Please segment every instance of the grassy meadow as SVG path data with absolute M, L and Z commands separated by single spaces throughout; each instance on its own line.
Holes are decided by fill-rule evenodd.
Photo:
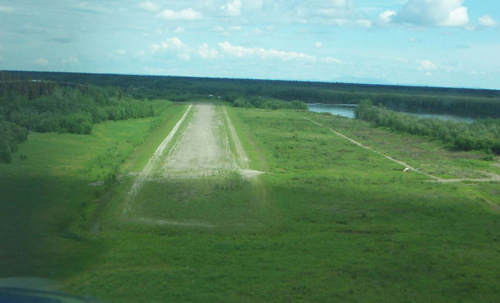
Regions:
M 472 170 L 498 173 L 500 169 L 481 159 L 481 154 L 449 151 L 439 143 L 371 127 L 368 123 L 301 111 L 249 109 L 228 107 L 229 115 L 248 156 L 251 169 L 267 172 L 254 180 L 245 180 L 230 174 L 213 179 L 183 180 L 147 184 L 138 196 L 137 215 L 166 220 L 194 220 L 211 223 L 209 227 L 160 224 L 126 220 L 122 214 L 123 203 L 134 179 L 186 109 L 185 105 L 171 105 L 161 117 L 102 123 L 94 126 L 93 135 L 33 134 L 20 148 L 20 153 L 29 155 L 27 160 L 15 159 L 11 165 L 0 165 L 1 242 L 5 244 L 0 256 L 1 276 L 37 276 L 61 280 L 68 293 L 96 298 L 106 302 L 200 302 L 336 301 L 345 302 L 375 301 L 444 302 L 497 302 L 500 298 L 500 247 L 500 213 L 486 201 L 500 205 L 498 183 L 436 183 L 419 173 L 402 174 L 403 167 L 375 153 L 359 147 L 304 118 L 313 119 L 380 151 L 441 177 L 457 177 L 479 173 Z M 94 187 L 87 184 L 103 179 L 111 182 L 117 170 L 119 177 L 110 186 Z
M 88 233 L 91 229 L 98 209 L 104 201 L 113 191 L 112 185 L 120 171 L 132 164 L 141 161 L 155 150 L 158 144 L 154 139 L 159 136 L 163 141 L 163 134 L 171 129 L 185 106 L 171 106 L 164 110 L 162 116 L 122 121 L 109 121 L 95 125 L 92 134 L 88 135 L 48 133 L 32 133 L 27 141 L 20 146 L 18 153 L 14 154 L 12 164 L 0 164 L 0 241 L 3 245 L 0 251 L 0 277 L 21 276 L 30 276 L 59 279 L 72 275 L 86 267 L 101 251 L 103 247 L 102 243 L 88 237 Z M 21 160 L 19 154 L 27 154 L 27 159 Z M 162 109 L 169 103 L 163 102 Z M 155 149 L 151 152 L 151 142 Z

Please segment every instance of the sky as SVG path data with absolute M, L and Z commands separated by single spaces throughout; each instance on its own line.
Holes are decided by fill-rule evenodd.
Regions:
M 124 0 L 117 1 L 41 0 L 0 0 L 0 70 L 58 71 L 75 72 L 271 79 L 461 87 L 500 89 L 500 1 L 496 0 L 286 0 L 200 0 L 196 1 Z

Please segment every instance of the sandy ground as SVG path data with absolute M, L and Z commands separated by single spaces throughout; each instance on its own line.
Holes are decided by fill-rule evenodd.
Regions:
M 195 106 L 193 116 L 184 132 L 165 160 L 162 168 L 164 176 L 185 176 L 210 175 L 225 170 L 239 170 L 233 160 L 227 137 L 223 133 L 223 118 L 216 110 L 215 106 L 210 104 L 201 104 Z
M 199 104 L 194 107 L 194 113 L 187 127 L 166 158 L 163 162 L 161 169 L 161 175 L 164 177 L 176 177 L 174 178 L 209 176 L 218 174 L 222 172 L 228 172 L 237 171 L 243 176 L 249 178 L 259 175 L 261 172 L 249 169 L 248 158 L 239 139 L 225 107 L 222 107 L 217 110 L 216 106 L 211 104 Z M 231 149 L 230 140 L 232 143 L 233 149 Z

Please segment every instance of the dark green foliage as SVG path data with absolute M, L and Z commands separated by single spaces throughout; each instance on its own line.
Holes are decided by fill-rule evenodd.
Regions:
M 150 99 L 165 98 L 175 101 L 186 101 L 193 98 L 208 97 L 208 95 L 221 96 L 225 101 L 234 102 L 240 97 L 246 97 L 259 96 L 289 101 L 298 100 L 310 103 L 349 104 L 357 104 L 366 99 L 370 99 L 376 104 L 380 103 L 390 108 L 411 111 L 423 110 L 427 112 L 433 112 L 491 117 L 500 117 L 500 90 L 484 90 L 449 88 L 376 85 L 338 83 L 260 80 L 246 79 L 198 78 L 186 77 L 146 76 L 91 74 L 40 72 L 15 72 L 24 79 L 32 78 L 46 79 L 66 83 L 83 83 L 88 82 L 95 85 L 121 87 L 124 95 L 129 94 L 138 99 Z
M 260 97 L 239 98 L 234 101 L 234 107 L 252 108 L 254 107 L 259 108 L 276 110 L 279 109 L 287 109 L 306 110 L 308 109 L 306 103 L 296 100 L 289 102 L 284 101 L 270 98 L 265 98 L 258 96 Z
M 0 163 L 10 163 L 12 158 L 11 157 L 11 153 L 17 152 L 18 145 L 26 140 L 28 136 L 28 131 L 24 128 L 18 126 L 18 125 L 5 121 L 0 121 Z
M 134 100 L 119 87 L 99 87 L 88 84 L 84 85 L 27 79 L 23 80 L 8 73 L 0 73 L 0 162 L 10 163 L 11 159 L 10 153 L 17 151 L 17 144 L 25 141 L 29 131 L 70 133 L 79 134 L 90 134 L 94 123 L 110 120 L 118 121 L 133 118 L 142 118 L 156 115 L 153 105 L 147 101 Z
M 484 150 L 490 153 L 500 154 L 500 119 L 481 119 L 471 124 L 461 122 L 445 121 L 437 119 L 425 119 L 405 114 L 392 111 L 382 107 L 374 108 L 370 101 L 363 101 L 355 110 L 356 118 L 368 121 L 373 122 L 378 126 L 388 127 L 393 130 L 417 135 L 426 136 L 443 141 L 453 147 L 462 150 Z
M 60 86 L 52 82 L 36 82 L 16 80 L 17 81 L 5 82 L 0 86 L 0 117 L 4 120 L 14 123 L 31 131 L 88 134 L 92 132 L 92 124 L 108 120 L 123 120 L 131 118 L 142 118 L 156 115 L 153 106 L 146 101 L 134 100 L 124 94 L 120 88 L 112 87 L 99 87 L 90 85 Z M 38 87 L 35 91 L 41 91 L 41 94 L 32 94 L 33 87 Z M 7 73 L 1 74 L 5 78 Z
M 238 99 L 234 101 L 234 105 L 235 107 L 250 108 L 255 107 L 252 104 L 245 99 L 241 98 Z
M 57 87 L 57 84 L 51 81 L 31 80 L 30 76 L 26 80 L 22 80 L 19 76 L 15 75 L 14 76 L 9 73 L 5 72 L 0 72 L 0 97 L 11 94 L 20 94 L 26 96 L 31 100 L 35 99 L 41 96 L 47 96 L 53 94 Z

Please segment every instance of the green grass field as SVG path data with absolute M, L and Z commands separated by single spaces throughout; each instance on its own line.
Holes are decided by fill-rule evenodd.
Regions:
M 141 160 L 141 157 L 150 157 L 150 144 L 157 145 L 154 139 L 169 130 L 185 106 L 171 106 L 159 117 L 113 122 L 107 122 L 96 125 L 91 135 L 83 135 L 48 133 L 43 134 L 35 133 L 31 134 L 27 142 L 21 145 L 18 153 L 14 155 L 13 163 L 8 165 L 0 164 L 0 240 L 3 244 L 0 253 L 0 272 L 2 277 L 17 276 L 36 276 L 59 279 L 72 275 L 86 267 L 101 251 L 103 247 L 100 242 L 87 236 L 92 225 L 95 213 L 99 206 L 113 190 L 112 183 L 116 174 L 127 166 L 120 167 L 125 160 L 127 165 Z M 97 187 L 87 185 L 97 181 L 106 182 L 104 186 Z M 27 160 L 20 160 L 19 154 L 27 154 Z
M 380 151 L 416 166 L 439 162 L 440 170 L 429 171 L 443 177 L 470 173 L 475 170 L 498 172 L 497 168 L 480 159 L 480 155 L 450 152 L 437 143 L 373 128 L 367 123 L 300 111 L 228 108 L 229 115 L 249 157 L 251 168 L 267 172 L 254 181 L 245 181 L 233 176 L 221 181 L 187 180 L 170 183 L 150 184 L 141 190 L 142 213 L 160 219 L 194 219 L 213 223 L 214 227 L 149 224 L 124 220 L 122 214 L 123 201 L 133 181 L 132 173 L 140 171 L 185 110 L 186 106 L 176 105 L 166 109 L 159 127 L 149 131 L 153 118 L 104 123 L 97 126 L 91 136 L 48 134 L 34 134 L 19 149 L 29 160 L 15 160 L 12 165 L 0 165 L 1 240 L 4 245 L 0 257 L 1 276 L 37 276 L 61 280 L 69 293 L 94 297 L 106 302 L 199 301 L 215 302 L 324 301 L 497 302 L 500 298 L 500 230 L 500 213 L 486 201 L 500 205 L 499 182 L 477 184 L 461 183 L 444 184 L 432 182 L 423 174 L 411 173 L 407 181 L 400 165 L 359 147 L 304 118 L 317 120 Z M 122 177 L 110 186 L 93 187 L 88 184 L 106 176 L 117 167 Z M 416 158 L 414 140 L 421 140 Z M 113 165 L 97 159 L 108 159 L 112 155 Z

